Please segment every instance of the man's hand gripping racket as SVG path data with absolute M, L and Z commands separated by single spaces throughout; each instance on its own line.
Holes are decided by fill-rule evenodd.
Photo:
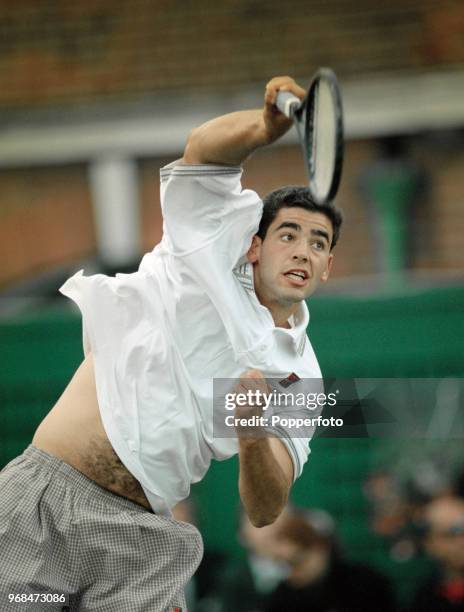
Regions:
M 316 73 L 311 82 L 306 95 L 302 94 L 303 90 L 289 77 L 279 77 L 269 82 L 268 87 L 275 82 L 279 90 L 274 96 L 275 85 L 271 89 L 270 95 L 282 115 L 293 121 L 296 128 L 309 178 L 309 187 L 312 197 L 317 203 L 322 204 L 333 199 L 338 191 L 342 171 L 344 139 L 343 114 L 341 94 L 335 74 L 328 68 L 321 68 Z M 279 122 L 288 126 L 283 119 Z M 279 87 L 279 78 L 283 80 Z

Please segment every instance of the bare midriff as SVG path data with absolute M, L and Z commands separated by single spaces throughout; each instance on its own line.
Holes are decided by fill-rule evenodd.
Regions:
M 66 462 L 103 488 L 128 499 L 150 510 L 150 505 L 139 482 L 125 467 L 114 450 L 105 432 L 101 418 L 97 398 L 92 354 L 88 354 L 58 401 L 39 426 L 32 441 L 33 445 Z

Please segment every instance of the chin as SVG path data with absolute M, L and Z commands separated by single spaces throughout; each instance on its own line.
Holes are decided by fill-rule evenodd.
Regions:
M 311 287 L 306 286 L 306 287 L 297 288 L 291 287 L 285 287 L 279 292 L 282 299 L 287 301 L 289 305 L 290 304 L 300 302 L 305 300 L 313 294 L 316 288 L 311 286 Z
M 278 297 L 278 301 L 281 306 L 287 307 L 301 302 L 305 300 L 306 296 L 302 293 L 296 293 L 286 292 L 285 294 L 283 293 Z

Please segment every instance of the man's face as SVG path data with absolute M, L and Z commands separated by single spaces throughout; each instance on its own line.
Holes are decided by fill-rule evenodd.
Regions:
M 264 240 L 255 236 L 248 254 L 248 259 L 254 266 L 254 275 L 255 289 L 260 302 L 266 306 L 287 308 L 300 302 L 312 294 L 320 284 L 328 279 L 333 257 L 329 250 L 333 234 L 332 222 L 322 213 L 309 211 L 299 207 L 285 207 L 280 210 L 269 227 Z

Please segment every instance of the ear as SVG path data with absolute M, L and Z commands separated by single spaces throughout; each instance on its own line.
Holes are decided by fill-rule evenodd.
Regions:
M 326 268 L 322 274 L 321 276 L 321 280 L 322 282 L 326 282 L 328 280 L 332 266 L 333 262 L 333 257 L 335 256 L 331 253 L 330 252 L 328 259 Z
M 262 243 L 262 239 L 258 236 L 254 234 L 250 247 L 247 252 L 247 257 L 249 262 L 253 264 L 259 261 L 261 247 Z

